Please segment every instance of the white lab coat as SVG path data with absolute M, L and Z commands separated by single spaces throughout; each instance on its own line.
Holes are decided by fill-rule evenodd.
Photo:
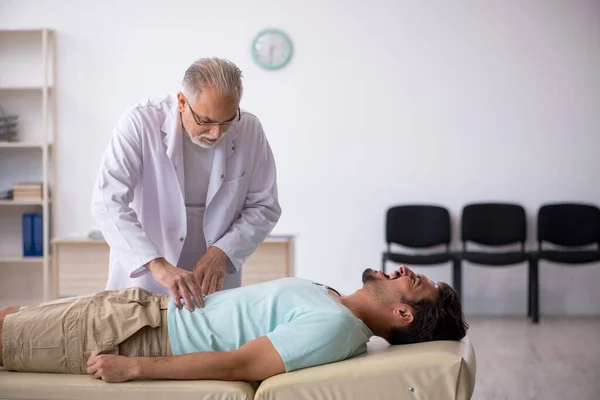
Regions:
M 167 289 L 157 283 L 144 265 L 161 256 L 174 266 L 178 264 L 187 231 L 185 200 L 182 130 L 176 95 L 164 95 L 145 100 L 126 111 L 117 124 L 109 145 L 104 154 L 93 191 L 92 214 L 110 247 L 110 262 L 107 289 L 117 289 L 135 286 L 162 293 L 168 293 Z M 235 123 L 216 146 L 210 179 L 203 223 L 206 247 L 215 246 L 224 251 L 229 257 L 224 287 L 240 286 L 242 264 L 256 249 L 276 224 L 281 213 L 277 192 L 275 162 L 268 142 L 258 119 L 250 113 L 242 112 L 241 120 Z

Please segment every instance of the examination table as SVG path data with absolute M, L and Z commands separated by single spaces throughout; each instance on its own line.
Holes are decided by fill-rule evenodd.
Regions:
M 382 339 L 373 336 L 366 352 L 349 360 L 278 375 L 258 383 L 211 381 L 135 381 L 117 384 L 104 382 L 87 375 L 71 375 L 24 373 L 0 370 L 0 399 L 18 399 L 153 400 L 175 399 L 180 400 L 342 400 L 426 400 L 470 400 L 474 389 L 476 370 L 476 365 L 474 349 L 467 336 L 461 342 L 443 341 L 396 346 L 390 346 Z

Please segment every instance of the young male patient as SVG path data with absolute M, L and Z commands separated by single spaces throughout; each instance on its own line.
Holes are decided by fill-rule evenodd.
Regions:
M 117 291 L 105 291 L 88 296 L 60 300 L 21 310 L 17 307 L 4 308 L 0 311 L 1 355 L 0 364 L 9 370 L 19 371 L 88 374 L 108 382 L 120 382 L 141 378 L 164 379 L 261 380 L 278 374 L 304 368 L 343 360 L 364 352 L 371 335 L 382 336 L 392 345 L 437 340 L 460 340 L 465 336 L 467 328 L 457 293 L 445 283 L 436 283 L 403 266 L 390 275 L 368 269 L 362 275 L 363 287 L 350 295 L 342 296 L 328 287 L 302 279 L 289 278 L 218 292 L 204 298 L 205 306 L 191 311 L 176 306 L 172 298 L 136 288 Z

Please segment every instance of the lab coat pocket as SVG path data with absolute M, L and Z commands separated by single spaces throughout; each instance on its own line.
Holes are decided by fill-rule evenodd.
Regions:
M 229 184 L 234 182 L 245 178 L 247 174 L 245 171 L 239 176 L 233 176 L 235 177 L 226 176 L 225 179 L 222 184 L 223 185 Z
M 242 176 L 228 181 L 224 181 L 219 191 L 220 192 L 220 196 L 224 203 L 229 203 L 230 205 L 229 210 L 235 210 L 235 214 L 239 213 L 241 210 L 245 200 L 248 188 L 248 174 L 244 173 Z

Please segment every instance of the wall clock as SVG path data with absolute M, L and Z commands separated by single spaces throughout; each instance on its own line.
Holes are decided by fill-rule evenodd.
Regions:
M 256 63 L 263 68 L 270 70 L 275 70 L 284 67 L 290 60 L 292 56 L 292 44 L 287 34 L 278 29 L 265 29 L 257 34 L 252 43 L 251 52 Z

